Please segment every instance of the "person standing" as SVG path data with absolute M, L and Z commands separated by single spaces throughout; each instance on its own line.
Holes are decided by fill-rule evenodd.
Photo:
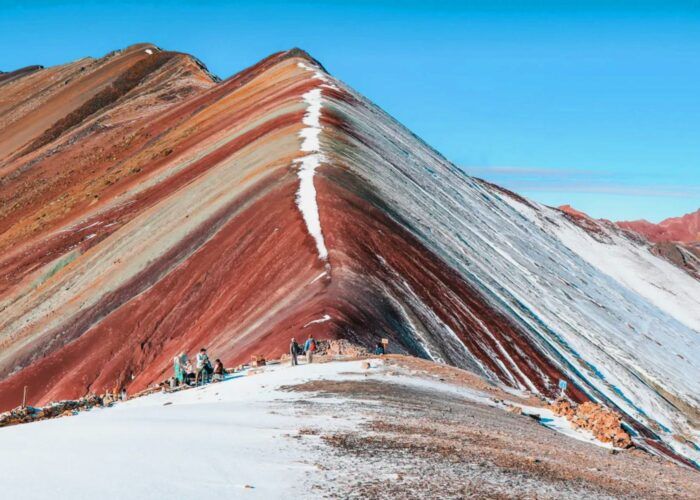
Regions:
M 189 364 L 191 370 L 191 364 L 186 353 L 184 351 L 180 353 L 179 359 L 179 363 L 181 375 L 181 379 L 178 380 L 180 384 L 186 383 L 187 379 L 187 368 Z
M 304 349 L 306 353 L 307 361 L 308 364 L 311 364 L 313 360 L 313 355 L 317 348 L 316 342 L 312 335 L 310 335 L 305 344 Z
M 194 382 L 195 377 L 194 368 L 191 362 L 188 359 L 184 365 L 184 378 L 185 384 L 190 385 Z
M 296 342 L 295 338 L 291 338 L 290 348 L 291 366 L 296 366 L 298 365 L 297 356 L 299 354 L 300 348 L 299 344 Z
M 210 362 L 205 348 L 201 348 L 199 352 L 196 357 L 196 370 L 195 385 L 199 385 L 200 381 L 203 385 L 206 383 L 207 373 L 208 366 L 210 366 Z
M 187 363 L 187 356 L 183 351 L 182 353 L 174 357 L 173 361 L 174 369 L 174 378 L 176 382 L 176 385 L 183 385 L 185 378 L 185 367 Z

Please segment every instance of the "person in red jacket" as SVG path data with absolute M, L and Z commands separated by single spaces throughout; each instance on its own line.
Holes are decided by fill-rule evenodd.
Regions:
M 304 349 L 306 353 L 307 359 L 307 364 L 311 364 L 313 360 L 313 355 L 317 348 L 316 341 L 311 334 L 305 343 Z

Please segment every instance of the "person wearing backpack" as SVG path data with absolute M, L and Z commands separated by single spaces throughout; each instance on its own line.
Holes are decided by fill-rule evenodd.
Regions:
M 307 359 L 307 364 L 311 364 L 313 360 L 313 355 L 317 348 L 316 341 L 311 334 L 305 343 L 304 349 L 306 353 Z
M 196 357 L 196 370 L 195 385 L 199 385 L 199 383 L 205 384 L 211 365 L 205 348 L 201 348 L 199 352 Z
M 301 348 L 294 338 L 291 339 L 290 348 L 291 366 L 296 366 L 298 365 L 297 356 L 300 352 Z

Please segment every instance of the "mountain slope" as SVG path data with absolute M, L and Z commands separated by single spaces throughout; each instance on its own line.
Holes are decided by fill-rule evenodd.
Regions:
M 374 105 L 326 73 L 321 65 L 299 50 L 274 55 L 218 84 L 193 59 L 181 54 L 160 66 L 142 63 L 155 71 L 103 108 L 36 143 L 45 131 L 17 132 L 26 142 L 5 148 L 1 161 L 0 278 L 0 407 L 13 407 L 26 384 L 34 403 L 125 385 L 134 391 L 169 376 L 172 355 L 205 346 L 228 365 L 248 360 L 251 354 L 281 355 L 292 336 L 342 337 L 366 345 L 386 336 L 392 349 L 463 367 L 518 388 L 553 398 L 559 379 L 568 380 L 571 398 L 603 402 L 624 412 L 639 444 L 687 460 L 699 460 L 700 395 L 700 282 L 647 251 L 647 247 L 607 227 L 590 233 L 564 213 L 536 204 L 481 180 L 468 177 Z
M 584 213 L 579 211 L 568 205 L 558 207 L 573 221 L 583 228 L 595 235 L 609 232 L 618 233 L 617 227 L 624 229 L 626 238 L 638 241 L 645 240 L 650 252 L 661 257 L 684 271 L 696 279 L 700 281 L 700 241 L 697 237 L 698 218 L 699 212 L 685 215 L 681 217 L 668 219 L 657 225 L 645 221 L 619 222 L 613 223 L 603 219 L 594 220 Z
M 653 252 L 678 266 L 700 281 L 700 209 L 695 212 L 678 217 L 670 218 L 656 224 L 644 220 L 634 221 L 624 221 L 615 223 L 620 227 L 639 233 L 653 243 Z

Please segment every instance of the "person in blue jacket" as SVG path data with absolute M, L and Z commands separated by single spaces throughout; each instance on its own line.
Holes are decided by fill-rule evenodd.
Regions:
M 313 355 L 317 348 L 316 341 L 311 334 L 305 343 L 304 348 L 307 358 L 307 364 L 311 364 L 313 360 Z
M 175 356 L 173 360 L 174 366 L 174 376 L 177 382 L 177 385 L 181 385 L 184 383 L 186 374 L 185 371 L 185 367 L 188 361 L 186 353 L 184 351 L 179 355 Z

